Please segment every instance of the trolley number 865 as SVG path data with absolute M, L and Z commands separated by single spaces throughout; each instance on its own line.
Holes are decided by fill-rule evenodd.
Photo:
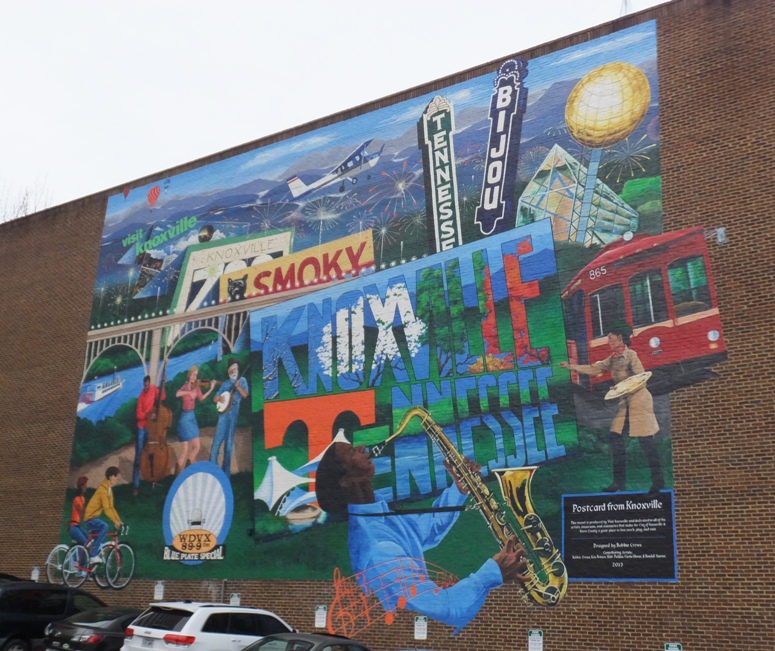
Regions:
M 607 271 L 605 266 L 601 266 L 589 270 L 589 276 L 590 280 L 595 280 L 600 278 L 606 275 Z

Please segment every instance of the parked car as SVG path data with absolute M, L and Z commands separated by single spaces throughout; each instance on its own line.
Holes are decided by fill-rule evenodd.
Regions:
M 142 609 L 119 607 L 101 607 L 79 613 L 59 622 L 53 622 L 46 627 L 43 644 L 47 651 L 119 651 L 123 645 L 127 626 L 142 613 Z
M 282 633 L 269 636 L 246 647 L 244 651 L 369 651 L 366 646 L 347 638 L 323 634 L 304 634 L 303 633 Z
M 77 613 L 106 605 L 101 600 L 83 590 L 62 585 L 55 585 L 21 581 L 2 581 L 0 585 L 0 651 L 30 651 L 40 645 L 44 636 L 44 629 L 49 623 L 59 621 Z
M 171 647 L 184 648 L 188 651 L 241 651 L 246 646 L 268 635 L 280 632 L 290 632 L 295 630 L 278 616 L 268 611 L 254 608 L 214 603 L 184 602 L 155 603 L 130 624 L 126 631 L 126 638 L 121 651 L 168 651 Z

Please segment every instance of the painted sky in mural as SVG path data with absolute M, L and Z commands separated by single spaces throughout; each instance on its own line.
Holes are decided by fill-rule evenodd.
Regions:
M 141 187 L 129 187 L 109 200 L 94 296 L 92 327 L 104 327 L 181 310 L 171 303 L 188 246 L 287 228 L 294 231 L 294 252 L 365 230 L 373 230 L 377 269 L 434 251 L 430 241 L 421 150 L 418 146 L 417 123 L 437 92 L 401 103 Z M 527 66 L 525 111 L 517 166 L 522 185 L 530 180 L 552 147 L 559 146 L 570 156 L 583 157 L 582 147 L 572 138 L 565 123 L 565 105 L 569 92 L 584 74 L 612 60 L 637 66 L 647 78 L 651 92 L 645 117 L 631 136 L 612 148 L 602 168 L 610 180 L 626 177 L 612 170 L 641 164 L 637 153 L 654 147 L 658 135 L 655 25 L 645 24 L 606 38 L 530 61 Z M 494 75 L 485 75 L 439 92 L 454 110 L 454 152 L 460 210 L 465 220 L 479 203 L 486 162 Z M 218 299 L 213 291 L 198 307 Z M 468 240 L 481 236 L 464 228 Z M 254 264 L 255 255 L 244 262 Z M 210 274 L 224 271 L 212 267 Z

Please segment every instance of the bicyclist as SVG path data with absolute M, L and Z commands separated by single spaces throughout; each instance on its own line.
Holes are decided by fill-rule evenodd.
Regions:
M 77 479 L 77 485 L 78 493 L 73 501 L 72 506 L 71 518 L 69 522 L 69 532 L 71 536 L 78 544 L 85 545 L 87 541 L 87 535 L 81 524 L 84 520 L 85 506 L 86 506 L 85 497 L 85 493 L 88 481 L 88 477 L 82 476 Z
M 103 542 L 108 529 L 108 524 L 99 517 L 104 512 L 113 522 L 117 531 L 123 524 L 114 506 L 112 488 L 118 483 L 119 467 L 111 466 L 106 469 L 105 475 L 106 479 L 101 483 L 88 503 L 84 514 L 85 524 L 88 530 L 96 535 L 91 551 L 90 564 L 103 562 L 99 554 Z

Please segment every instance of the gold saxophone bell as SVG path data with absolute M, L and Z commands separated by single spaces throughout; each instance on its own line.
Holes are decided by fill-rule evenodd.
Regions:
M 463 457 L 448 439 L 441 428 L 435 423 L 426 409 L 417 406 L 408 410 L 394 433 L 382 443 L 372 446 L 371 454 L 375 457 L 382 453 L 389 442 L 398 437 L 405 429 L 412 418 L 419 417 L 424 431 L 429 436 L 476 503 L 475 507 L 482 515 L 501 548 L 505 547 L 510 537 L 516 537 L 523 546 L 528 567 L 526 574 L 530 578 L 521 585 L 527 596 L 534 603 L 543 606 L 555 606 L 567 590 L 567 570 L 559 552 L 534 509 L 530 495 L 532 478 L 537 467 L 514 468 L 494 470 L 505 504 L 505 508 L 486 484 L 479 473 L 471 471 Z

